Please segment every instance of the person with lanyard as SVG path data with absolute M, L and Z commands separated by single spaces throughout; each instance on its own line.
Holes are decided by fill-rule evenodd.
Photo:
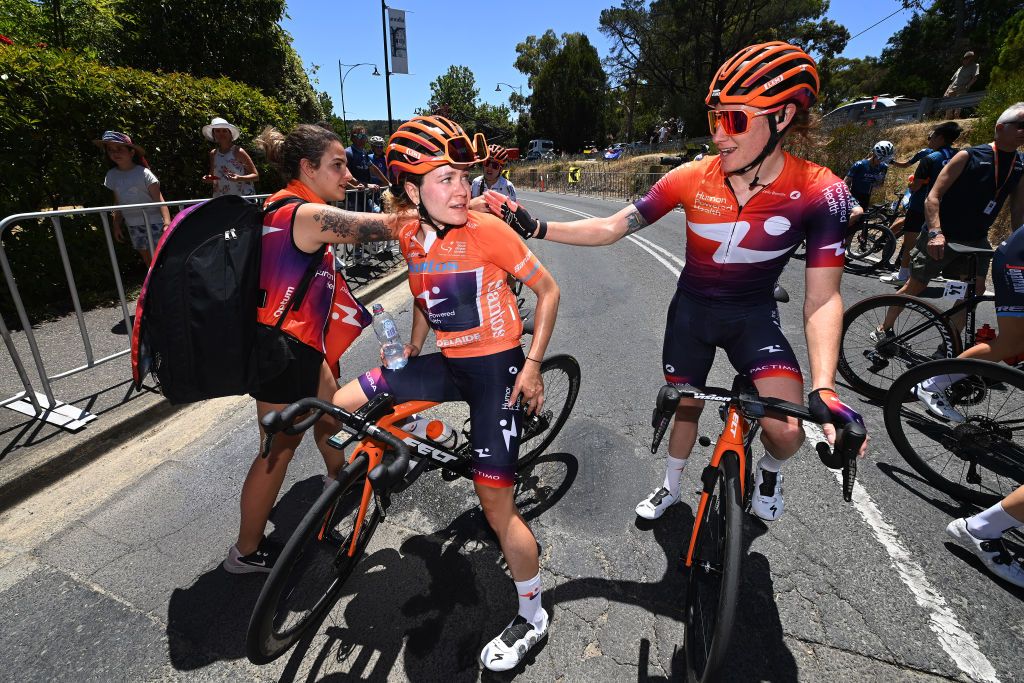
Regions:
M 475 199 L 481 197 L 486 190 L 493 190 L 499 192 L 514 201 L 517 200 L 515 187 L 509 180 L 502 175 L 502 170 L 508 161 L 508 153 L 506 148 L 492 143 L 489 147 L 490 156 L 484 164 L 484 173 L 473 180 L 471 188 L 471 198 Z M 471 202 L 471 209 L 486 211 L 486 202 Z
M 490 158 L 485 138 L 479 132 L 471 139 L 459 124 L 440 116 L 418 116 L 402 124 L 390 138 L 388 148 L 389 169 L 399 180 L 391 187 L 392 209 L 415 209 L 419 216 L 403 223 L 396 237 L 409 268 L 409 285 L 415 301 L 407 365 L 401 369 L 373 368 L 338 391 L 333 402 L 351 411 L 381 392 L 391 393 L 397 400 L 464 401 L 469 405 L 473 455 L 473 483 L 486 519 L 496 535 L 519 595 L 519 612 L 503 631 L 483 648 L 480 658 L 486 668 L 497 671 L 512 670 L 547 633 L 549 616 L 542 606 L 537 541 L 515 506 L 513 491 L 523 410 L 533 414 L 543 406 L 544 389 L 540 366 L 555 323 L 559 298 L 558 284 L 510 227 L 494 216 L 470 210 L 470 166 Z M 519 344 L 523 329 L 514 296 L 506 284 L 507 273 L 516 276 L 537 294 L 536 325 L 527 355 Z M 435 331 L 438 353 L 419 355 L 430 329 Z M 432 267 L 443 260 L 445 269 Z
M 870 207 L 870 200 L 872 192 L 883 184 L 888 170 L 888 164 L 895 155 L 895 148 L 892 142 L 883 140 L 876 143 L 873 147 L 871 155 L 854 163 L 846 174 L 844 181 L 850 189 L 853 196 L 861 207 L 866 208 Z
M 1018 150 L 1024 145 L 1024 102 L 1018 102 L 1005 110 L 997 119 L 994 141 L 958 151 L 936 175 L 923 205 L 927 230 L 921 234 L 912 252 L 910 279 L 897 293 L 916 296 L 923 292 L 932 278 L 944 271 L 962 271 L 969 261 L 951 250 L 945 249 L 946 241 L 989 250 L 988 231 L 1007 199 L 1011 199 L 1011 219 L 1014 226 L 1024 222 L 1024 190 L 1020 190 L 1020 180 L 1024 172 L 1024 158 Z M 880 327 L 871 333 L 871 338 L 876 341 L 889 334 L 903 307 L 891 306 Z M 991 256 L 978 256 L 978 270 L 975 284 L 977 292 L 984 292 Z M 951 320 L 957 329 L 963 329 L 966 314 L 965 310 Z M 945 357 L 944 347 L 940 347 L 935 353 Z
M 286 135 L 268 126 L 255 143 L 287 181 L 286 187 L 268 198 L 262 238 L 259 280 L 263 303 L 257 310 L 257 323 L 273 328 L 283 313 L 285 321 L 279 326 L 291 357 L 285 369 L 254 392 L 257 421 L 271 410 L 282 410 L 287 404 L 312 395 L 330 400 L 336 388 L 341 355 L 371 321 L 369 313 L 353 296 L 343 278 L 337 277 L 327 245 L 390 239 L 405 216 L 355 213 L 329 206 L 327 202 L 343 200 L 350 179 L 344 146 L 337 134 L 320 126 L 302 124 Z M 270 572 L 283 546 L 264 536 L 265 527 L 281 487 L 289 463 L 303 436 L 276 435 L 267 458 L 256 456 L 242 486 L 239 534 L 221 566 L 230 573 Z M 333 477 L 344 463 L 345 455 L 325 443 L 340 428 L 327 417 L 313 426 L 315 439 L 325 461 L 328 477 Z M 291 299 L 308 272 L 313 274 L 300 302 L 294 304 Z M 278 200 L 297 200 L 276 205 Z
M 681 204 L 686 216 L 685 264 L 668 311 L 661 365 L 667 382 L 704 387 L 718 348 L 724 349 L 733 366 L 752 380 L 760 394 L 802 404 L 803 379 L 794 351 L 783 333 L 774 294 L 776 281 L 801 240 L 807 242 L 804 324 L 811 369 L 810 409 L 823 421 L 861 418 L 837 398 L 834 381 L 844 309 L 839 288 L 844 262 L 843 246 L 851 207 L 847 186 L 829 170 L 783 151 L 781 144 L 788 133 L 808 127 L 810 110 L 818 95 L 819 79 L 814 60 L 797 46 L 777 41 L 745 47 L 719 67 L 706 98 L 710 131 L 719 154 L 679 166 L 665 175 L 643 198 L 612 215 L 567 222 L 537 221 L 524 209 L 496 192 L 485 193 L 491 212 L 500 213 L 524 236 L 577 245 L 595 246 L 611 244 L 659 220 Z M 783 514 L 782 467 L 804 442 L 804 433 L 797 419 L 762 418 L 761 439 L 766 452 L 757 464 L 752 503 L 753 514 L 769 522 Z M 635 507 L 638 516 L 654 520 L 680 499 L 680 479 L 694 444 L 703 401 L 684 399 L 674 417 L 663 483 Z M 829 441 L 834 442 L 836 432 L 831 424 L 824 426 Z
M 389 186 L 390 184 L 388 176 L 385 149 L 385 141 L 383 137 L 375 135 L 369 138 L 371 153 L 370 159 L 372 163 L 378 170 L 383 180 L 383 185 Z
M 913 180 L 909 182 L 910 197 L 901 226 L 904 237 L 901 249 L 899 271 L 879 277 L 880 281 L 897 285 L 904 285 L 910 277 L 910 267 L 911 251 L 919 236 L 925 221 L 925 200 L 934 181 L 942 169 L 953 157 L 956 152 L 951 146 L 963 132 L 961 126 L 954 121 L 947 121 L 934 128 L 927 137 L 928 148 L 922 149 L 906 162 L 893 161 L 893 165 L 903 168 L 918 160 L 918 165 L 912 176 Z

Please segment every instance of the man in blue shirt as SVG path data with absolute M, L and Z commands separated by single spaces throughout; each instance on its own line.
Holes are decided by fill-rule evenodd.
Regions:
M 910 165 L 916 159 L 920 159 L 909 187 L 911 195 L 903 225 L 904 238 L 900 259 L 900 268 L 898 272 L 879 277 L 881 281 L 896 285 L 904 285 L 910 276 L 909 270 L 911 253 L 925 220 L 924 209 L 925 200 L 937 175 L 956 152 L 951 146 L 960 136 L 962 129 L 956 122 L 948 121 L 939 125 L 929 133 L 927 140 L 929 147 L 928 153 L 922 157 L 923 149 L 907 162 L 893 162 L 895 166 L 904 167 Z
M 856 162 L 849 170 L 844 180 L 849 187 L 853 196 L 862 207 L 866 208 L 870 206 L 870 198 L 873 190 L 884 182 L 888 168 L 888 163 L 894 155 L 895 149 L 891 142 L 883 140 L 875 144 L 870 157 Z

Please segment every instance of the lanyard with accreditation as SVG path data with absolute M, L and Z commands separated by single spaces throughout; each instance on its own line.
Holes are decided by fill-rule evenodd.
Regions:
M 984 213 L 989 216 L 996 209 L 1000 193 L 1002 192 L 1013 173 L 1015 163 L 1017 160 L 1015 154 L 1011 153 L 1009 168 L 1006 177 L 1001 185 L 998 183 L 999 167 L 999 152 L 994 142 L 990 144 L 993 151 L 994 177 L 994 183 L 996 187 L 994 198 L 985 206 Z

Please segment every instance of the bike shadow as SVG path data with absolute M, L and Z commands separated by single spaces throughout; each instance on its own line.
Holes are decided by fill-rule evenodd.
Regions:
M 638 681 L 677 681 L 686 679 L 685 652 L 683 644 L 687 578 L 682 565 L 690 535 L 679 530 L 692 528 L 694 520 L 692 508 L 685 504 L 672 506 L 658 521 L 651 523 L 637 517 L 636 524 L 639 529 L 652 531 L 655 540 L 666 555 L 666 572 L 657 582 L 642 582 L 590 577 L 572 580 L 556 586 L 546 593 L 555 608 L 564 603 L 595 598 L 637 606 L 650 613 L 678 621 L 678 642 L 674 648 L 666 676 L 650 675 L 650 641 L 641 638 L 638 654 Z M 738 610 L 730 647 L 726 659 L 728 681 L 795 681 L 798 677 L 796 662 L 784 641 L 781 620 L 774 597 L 774 587 L 768 560 L 764 555 L 750 551 L 751 543 L 769 530 L 763 522 L 749 515 L 744 515 L 743 554 L 744 558 Z
M 399 665 L 410 681 L 476 681 L 482 676 L 478 655 L 489 638 L 503 629 L 517 609 L 516 596 L 509 586 L 510 578 L 493 534 L 479 506 L 474 506 L 434 533 L 411 536 L 397 547 L 384 547 L 365 556 L 344 586 L 338 602 L 345 605 L 330 612 L 297 643 L 279 680 L 355 681 L 388 680 Z M 573 485 L 580 466 L 575 456 L 565 452 L 543 455 L 522 478 L 515 502 L 528 522 L 556 504 Z M 497 676 L 484 670 L 484 680 L 507 680 L 529 666 L 545 646 L 541 643 L 515 670 Z M 388 545 L 386 523 L 378 531 L 373 545 Z M 400 518 L 404 500 L 396 499 L 393 514 Z
M 173 590 L 168 604 L 167 627 L 169 662 L 178 671 L 190 671 L 202 668 L 217 661 L 246 658 L 245 638 L 251 613 L 267 575 L 260 573 L 234 575 L 226 572 L 219 564 L 197 578 L 191 586 Z M 322 491 L 323 483 L 320 476 L 311 476 L 292 485 L 270 513 L 274 528 L 269 538 L 283 545 Z

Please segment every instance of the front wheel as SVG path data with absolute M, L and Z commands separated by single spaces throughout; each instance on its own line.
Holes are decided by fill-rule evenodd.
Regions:
M 575 358 L 569 355 L 555 355 L 544 360 L 541 366 L 541 374 L 544 385 L 545 401 L 539 413 L 526 417 L 523 426 L 523 434 L 520 444 L 520 453 L 516 468 L 517 471 L 522 471 L 532 464 L 535 459 L 549 447 L 564 425 L 573 408 L 579 392 L 581 377 L 580 367 Z
M 254 664 L 266 664 L 284 654 L 334 603 L 342 587 L 362 555 L 379 522 L 381 512 L 367 486 L 367 458 L 362 454 L 340 472 L 337 481 L 329 485 L 305 516 L 290 538 L 269 575 L 256 602 L 247 633 L 247 656 Z M 356 523 L 366 495 L 369 496 L 354 553 L 348 552 L 356 528 Z
M 707 493 L 703 512 L 694 530 L 696 537 L 692 564 L 689 570 L 685 616 L 685 657 L 688 680 L 692 683 L 705 683 L 722 678 L 720 674 L 728 649 L 738 603 L 742 557 L 743 516 L 740 498 L 738 455 L 731 451 L 724 454 L 719 467 L 715 469 L 712 489 Z
M 845 267 L 848 272 L 855 274 L 867 274 L 872 272 L 880 266 L 888 263 L 894 252 L 896 245 L 896 239 L 890 229 L 880 224 L 868 222 L 863 223 L 850 232 L 849 244 L 846 250 Z
M 838 369 L 841 375 L 855 391 L 868 398 L 882 400 L 891 385 L 908 369 L 939 357 L 946 358 L 954 357 L 962 351 L 962 342 L 949 320 L 936 308 L 927 302 L 908 296 L 894 294 L 870 297 L 851 306 L 844 314 Z M 879 331 L 889 310 L 893 306 L 903 307 L 890 329 L 883 332 Z
M 892 386 L 885 407 L 885 425 L 894 445 L 907 462 L 934 486 L 955 499 L 987 507 L 1000 500 L 1024 483 L 1024 372 L 1001 364 L 971 359 L 953 359 L 927 363 L 911 369 Z M 916 385 L 931 378 L 942 378 L 947 382 L 955 380 L 943 393 L 944 400 L 964 419 L 960 422 L 935 416 L 910 392 Z

